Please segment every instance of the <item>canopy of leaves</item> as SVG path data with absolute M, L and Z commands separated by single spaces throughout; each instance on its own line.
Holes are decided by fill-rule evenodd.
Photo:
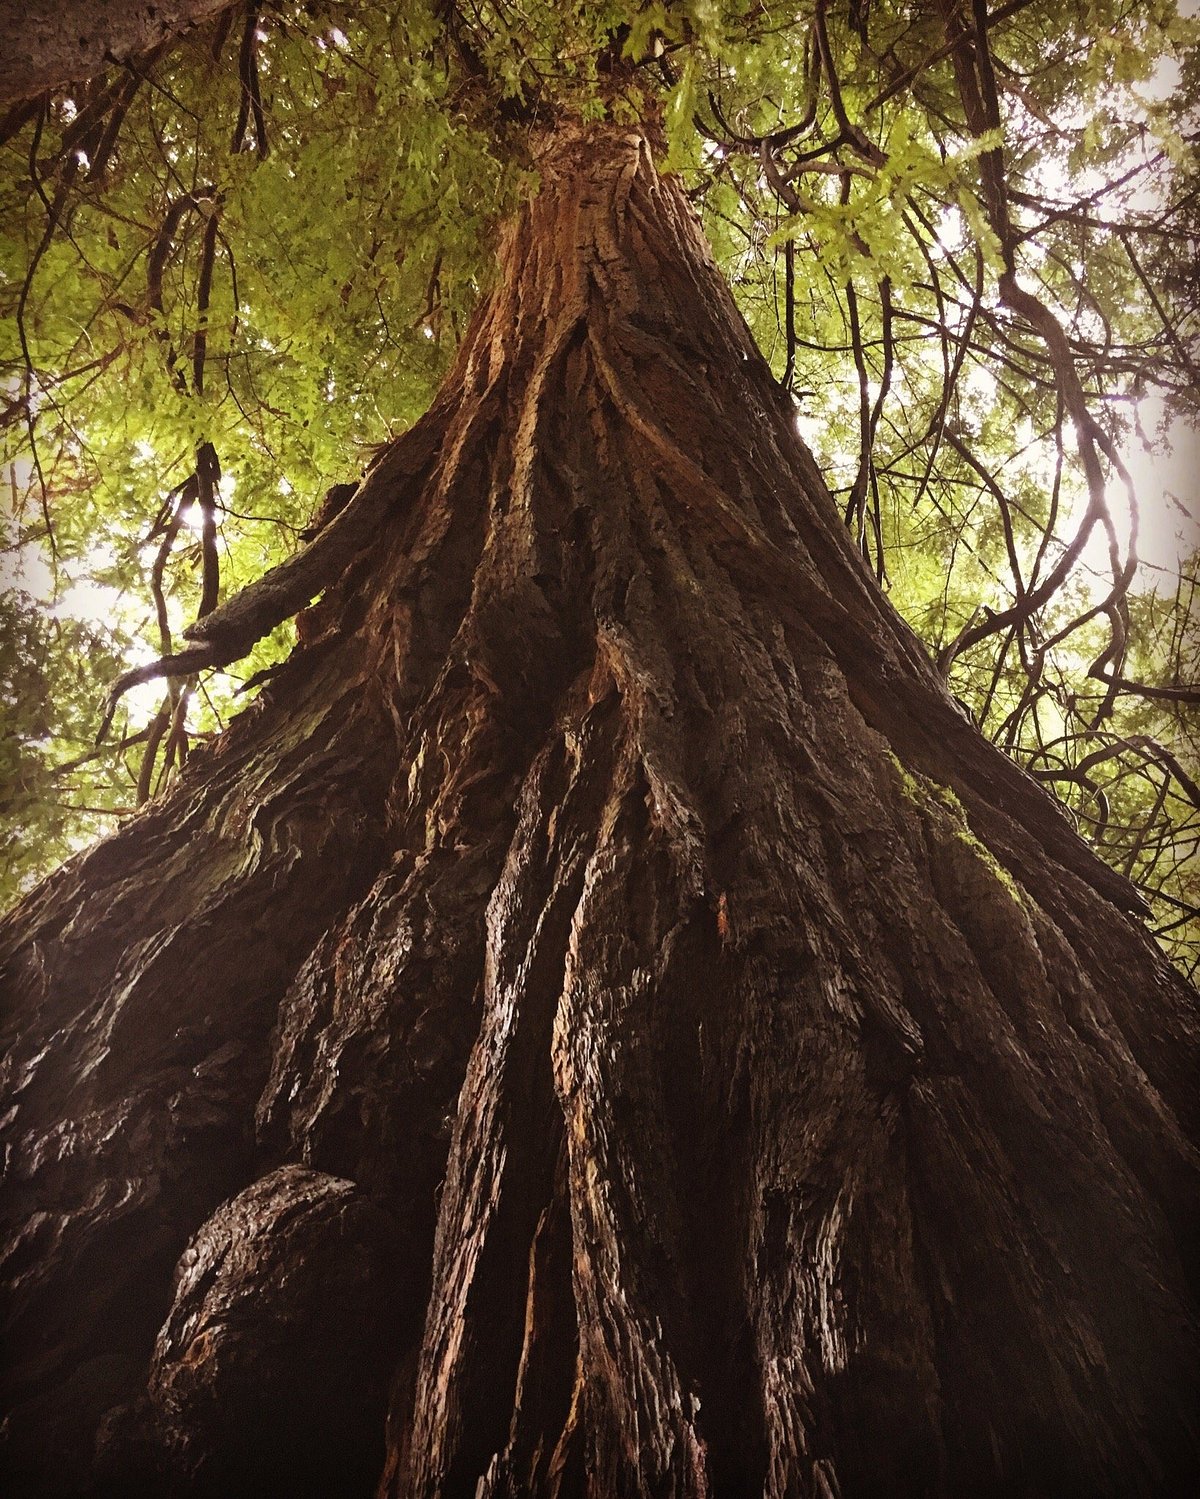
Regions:
M 1080 830 L 1142 889 L 1163 940 L 1189 970 L 1200 961 L 1196 728 L 1195 536 L 1187 506 L 1145 454 L 1167 433 L 1182 452 L 1196 420 L 1199 25 L 1169 2 L 819 0 L 408 1 L 392 3 L 232 3 L 216 21 L 74 87 L 15 106 L 1 123 L 0 378 L 5 596 L 0 626 L 5 723 L 0 735 L 8 898 L 155 792 L 291 643 L 287 625 L 226 671 L 143 684 L 123 698 L 107 742 L 93 743 L 105 694 L 118 672 L 172 653 L 179 630 L 301 544 L 331 484 L 353 480 L 375 445 L 411 424 L 426 406 L 487 280 L 496 220 L 535 183 L 533 140 L 562 113 L 627 117 L 660 127 L 667 169 L 683 173 L 719 260 L 872 569 L 946 671 L 966 713 L 1061 797 Z

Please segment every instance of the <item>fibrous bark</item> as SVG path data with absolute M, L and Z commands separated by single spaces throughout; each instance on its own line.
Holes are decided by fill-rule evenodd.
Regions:
M 394 1295 L 397 1224 L 352 1183 L 291 1164 L 269 1174 L 226 1203 L 206 1222 L 182 1256 L 176 1277 L 171 1312 L 156 1341 L 146 1397 L 108 1417 L 102 1433 L 101 1473 L 116 1494 L 150 1476 L 138 1467 L 147 1461 L 162 1490 L 179 1489 L 216 1498 L 233 1492 L 321 1496 L 368 1492 L 382 1464 L 386 1401 L 397 1339 L 413 1332 L 413 1310 Z
M 30 99 L 51 89 L 89 79 L 112 63 L 123 63 L 230 9 L 234 0 L 4 0 L 0 5 L 0 34 L 5 38 L 0 60 L 0 108 Z
M 657 177 L 644 136 L 610 126 L 562 126 L 541 161 L 542 189 L 505 236 L 498 280 L 430 413 L 379 460 L 338 523 L 378 514 L 372 541 L 302 619 L 302 645 L 261 697 L 165 799 L 37 891 L 6 924 L 11 1161 L 5 1233 L 12 1447 L 28 1494 L 88 1489 L 97 1426 L 108 1471 L 183 1488 L 229 1466 L 250 1418 L 242 1363 L 207 1362 L 205 1296 L 237 1309 L 237 1345 L 294 1380 L 294 1342 L 270 1331 L 287 1307 L 253 1289 L 281 1261 L 337 1263 L 328 1230 L 284 1241 L 291 1202 L 349 1194 L 345 1317 L 395 1304 L 382 1493 L 398 1495 L 1126 1495 L 1183 1492 L 1195 1474 L 1195 1285 L 1187 1280 L 1196 1200 L 1194 998 L 1131 915 L 1133 892 L 1085 848 L 1044 793 L 974 731 L 864 568 L 674 181 Z M 170 1267 L 193 1244 L 248 1243 L 212 1292 Z M 283 1438 L 265 1422 L 259 1474 Z M 327 1443 L 362 1444 L 334 1420 Z

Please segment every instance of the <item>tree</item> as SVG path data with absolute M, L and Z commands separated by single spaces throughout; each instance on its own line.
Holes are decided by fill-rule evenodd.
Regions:
M 19 106 L 42 97 L 47 90 L 101 73 L 108 62 L 141 57 L 172 42 L 186 27 L 198 25 L 231 8 L 230 0 L 158 0 L 158 4 L 134 3 L 96 6 L 83 0 L 54 0 L 53 4 L 16 5 L 9 0 L 0 11 L 0 21 L 12 43 L 0 68 L 0 107 Z
M 889 603 L 795 428 L 795 415 L 718 273 L 679 178 L 657 172 L 653 129 L 617 119 L 556 118 L 533 125 L 540 186 L 509 222 L 495 280 L 427 414 L 380 452 L 352 496 L 337 494 L 310 545 L 201 619 L 159 671 L 176 680 L 235 659 L 299 609 L 298 645 L 224 734 L 190 753 L 185 774 L 115 834 L 41 884 L 4 923 L 11 1144 L 8 1233 L 10 1462 L 29 1492 L 365 1492 L 527 1494 L 1175 1493 L 1194 1479 L 1195 998 L 1135 918 L 1140 897 L 1076 835 L 1046 792 L 978 732 Z M 1045 311 L 1011 278 L 1004 295 L 1044 342 L 1068 410 L 1078 390 Z M 984 155 L 982 199 L 1004 250 L 996 161 Z M 958 60 L 968 123 L 985 53 Z

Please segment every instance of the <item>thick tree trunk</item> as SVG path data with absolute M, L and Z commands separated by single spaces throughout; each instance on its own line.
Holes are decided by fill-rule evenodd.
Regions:
M 0 0 L 0 34 L 5 40 L 0 56 L 0 107 L 8 107 L 52 89 L 91 78 L 111 64 L 135 57 L 230 9 L 235 0 Z
M 9 976 L 8 1388 L 14 1492 L 362 1493 L 400 1495 L 1129 1495 L 1184 1492 L 1195 1475 L 1195 1287 L 1186 1281 L 1196 1200 L 1195 999 L 1128 914 L 1135 897 L 1074 835 L 1046 795 L 973 731 L 862 565 L 673 180 L 658 178 L 641 135 L 600 126 L 562 128 L 542 163 L 542 191 L 505 238 L 498 281 L 432 411 L 375 466 L 352 506 L 383 516 L 369 546 L 310 613 L 290 664 L 169 797 L 39 889 L 2 929 Z

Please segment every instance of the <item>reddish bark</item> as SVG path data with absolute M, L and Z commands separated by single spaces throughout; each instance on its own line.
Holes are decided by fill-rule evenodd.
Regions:
M 304 646 L 171 795 L 37 891 L 2 929 L 10 981 L 11 1162 L 6 1225 L 13 1447 L 29 1494 L 91 1484 L 90 1435 L 105 1417 L 104 1469 L 130 1488 L 200 1490 L 243 1438 L 244 1387 L 198 1335 L 209 1293 L 183 1276 L 171 1311 L 170 1267 L 198 1232 L 193 1258 L 235 1238 L 251 1287 L 288 1253 L 326 1263 L 326 1236 L 285 1248 L 276 1179 L 228 1200 L 285 1162 L 311 1167 L 314 1197 L 370 1199 L 356 1271 L 337 1282 L 351 1326 L 381 1303 L 426 1310 L 394 1331 L 383 1492 L 396 1495 L 1126 1495 L 1181 1492 L 1195 1475 L 1195 1288 L 1185 1276 L 1196 1202 L 1195 998 L 1128 914 L 1133 892 L 1090 854 L 1043 792 L 974 732 L 866 571 L 672 179 L 660 179 L 638 132 L 563 127 L 542 161 L 542 191 L 505 237 L 498 280 L 430 414 L 384 456 L 334 526 L 372 537 L 304 621 Z M 247 1325 L 257 1302 L 231 1267 L 218 1289 L 246 1346 L 292 1367 L 295 1343 Z M 285 1471 L 284 1439 L 266 1422 L 261 1471 Z M 379 1213 L 393 1225 L 393 1255 L 373 1255 Z

